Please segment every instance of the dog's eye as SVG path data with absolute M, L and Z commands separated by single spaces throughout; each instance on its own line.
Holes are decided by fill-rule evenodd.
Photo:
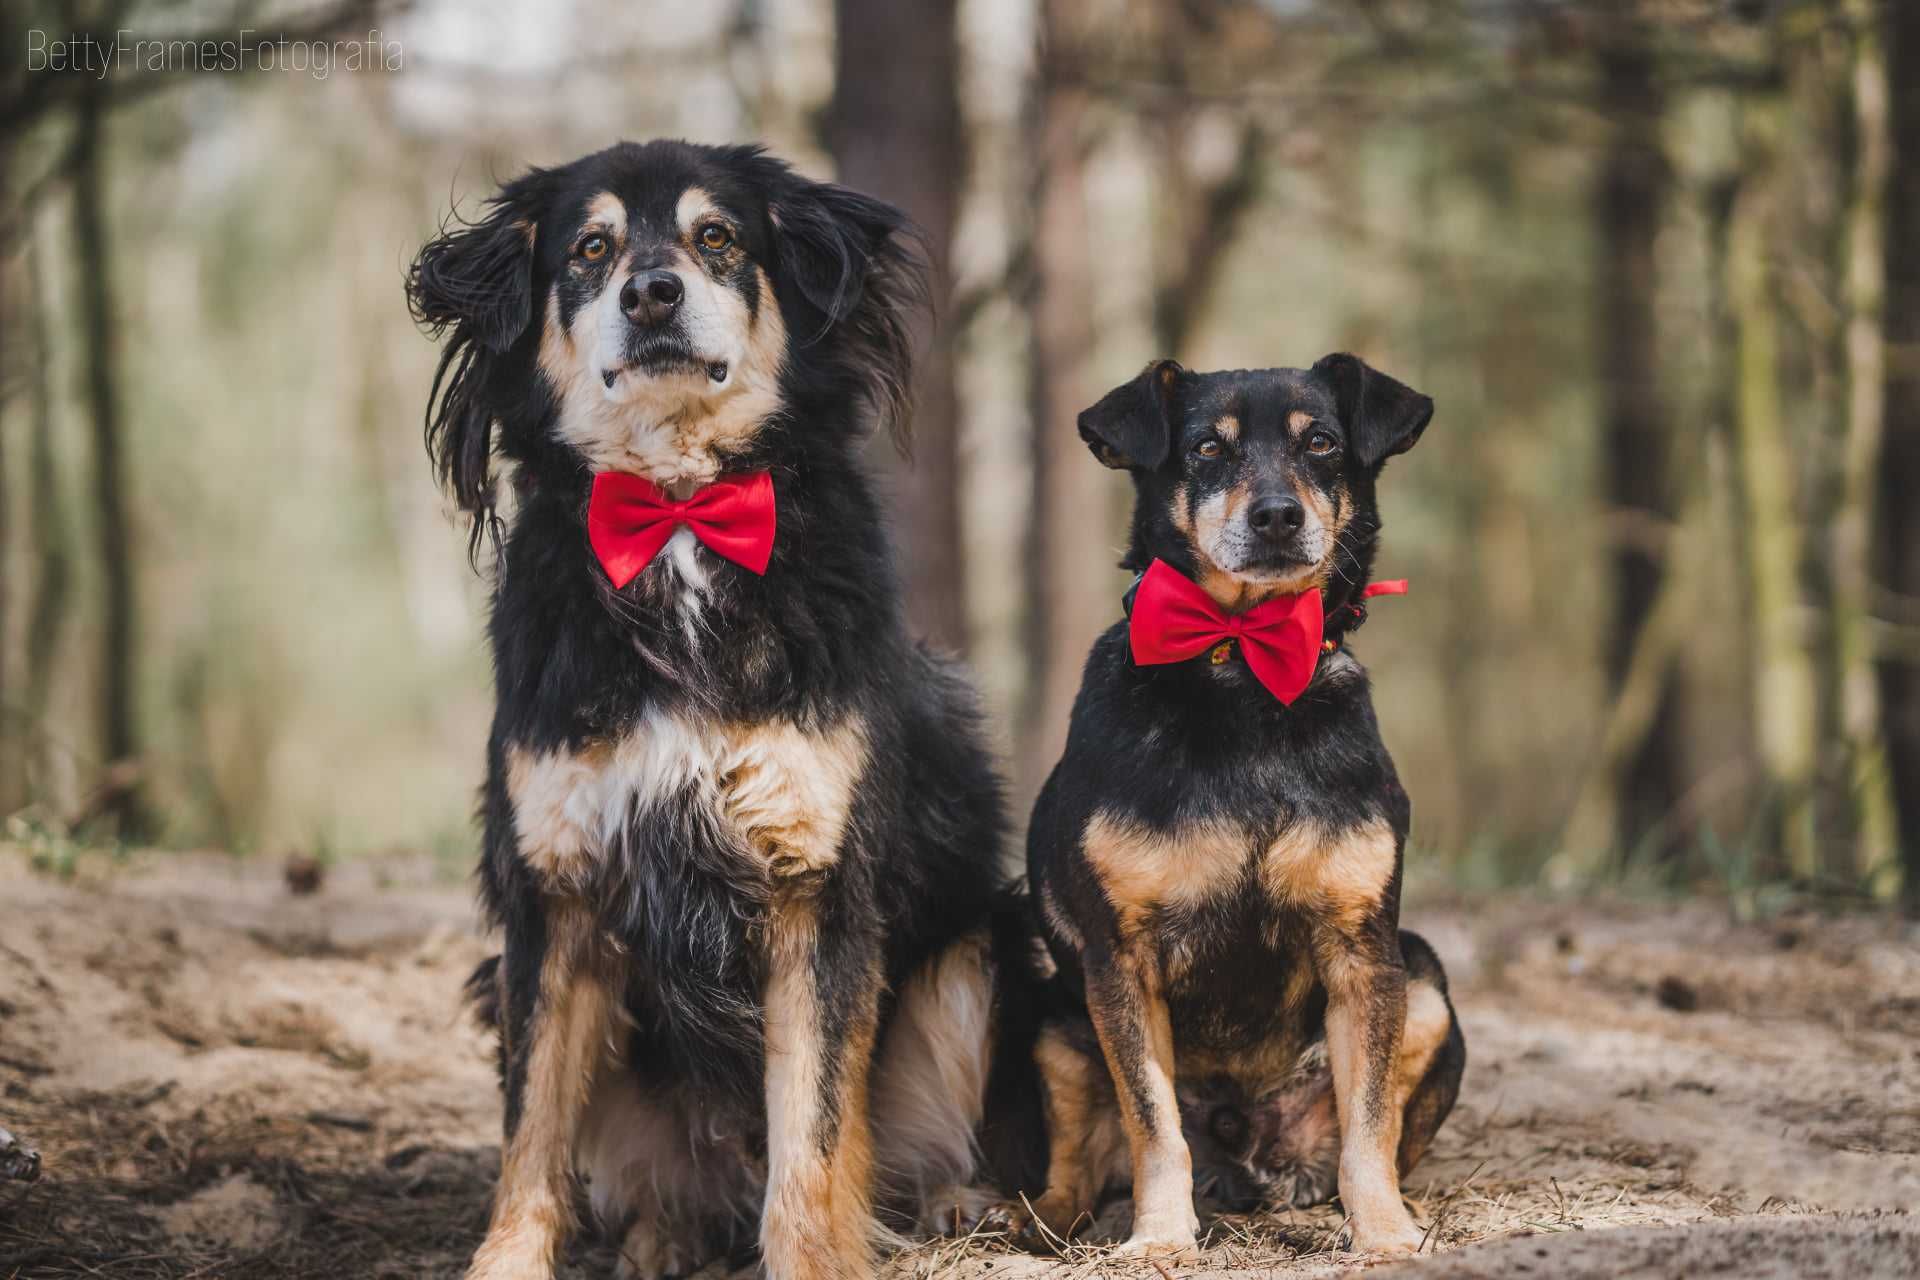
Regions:
M 733 239 L 731 233 L 723 226 L 717 223 L 709 223 L 702 227 L 699 233 L 699 240 L 702 247 L 710 252 L 720 252 L 729 247 Z
M 587 236 L 581 240 L 576 250 L 578 256 L 587 261 L 595 261 L 605 256 L 609 247 L 606 236 L 596 233 Z
M 1335 449 L 1336 443 L 1332 436 L 1324 430 L 1315 430 L 1306 439 L 1306 449 L 1311 454 L 1321 456 L 1329 454 Z
M 1209 438 L 1201 441 L 1194 446 L 1192 451 L 1195 456 L 1205 459 L 1214 459 L 1219 457 L 1224 450 L 1220 440 Z

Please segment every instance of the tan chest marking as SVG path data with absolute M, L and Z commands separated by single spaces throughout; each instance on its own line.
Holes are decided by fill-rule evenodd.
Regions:
M 1230 823 L 1196 822 L 1170 831 L 1155 831 L 1127 819 L 1097 812 L 1088 822 L 1083 838 L 1086 855 L 1119 917 L 1122 938 L 1133 936 L 1152 910 L 1194 906 L 1226 890 L 1242 873 L 1252 853 L 1245 831 Z
M 1380 902 L 1397 866 L 1398 848 L 1394 833 L 1385 820 L 1378 818 L 1332 835 L 1317 824 L 1302 821 L 1289 826 L 1265 852 L 1260 865 L 1261 882 L 1276 901 L 1317 913 L 1342 930 L 1357 926 Z
M 617 849 L 633 816 L 671 797 L 690 792 L 693 802 L 710 806 L 739 839 L 743 855 L 759 857 L 775 878 L 826 869 L 836 861 L 855 789 L 867 765 L 868 746 L 865 722 L 853 717 L 818 732 L 787 722 L 726 724 L 655 715 L 618 740 L 593 742 L 579 750 L 538 753 L 511 747 L 507 755 L 507 782 L 520 854 L 554 889 L 581 889 Z
M 725 728 L 717 782 L 722 810 L 777 876 L 824 870 L 836 861 L 849 814 L 853 792 L 869 761 L 865 723 L 852 717 L 823 732 L 807 732 L 787 721 Z

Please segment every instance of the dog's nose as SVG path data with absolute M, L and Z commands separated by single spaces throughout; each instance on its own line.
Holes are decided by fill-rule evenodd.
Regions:
M 662 268 L 636 273 L 622 285 L 619 300 L 622 311 L 635 324 L 652 326 L 660 324 L 669 318 L 684 296 L 683 282 L 677 274 Z
M 1263 537 L 1277 539 L 1288 537 L 1301 528 L 1305 519 L 1304 505 L 1294 496 L 1269 496 L 1257 500 L 1249 510 L 1247 519 L 1251 528 Z

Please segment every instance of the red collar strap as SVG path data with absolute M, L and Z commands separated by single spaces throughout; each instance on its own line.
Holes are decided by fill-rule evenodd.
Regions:
M 1324 638 L 1325 616 L 1319 589 L 1272 598 L 1240 614 L 1227 614 L 1203 589 L 1158 558 L 1148 568 L 1133 594 L 1129 623 L 1130 650 L 1137 665 L 1158 665 L 1185 661 L 1208 651 L 1215 666 L 1228 661 L 1236 641 L 1253 675 L 1282 703 L 1290 705 L 1310 684 L 1321 656 L 1338 648 L 1338 641 Z M 1359 593 L 1362 601 L 1374 596 L 1406 594 L 1405 579 L 1371 583 Z M 1358 603 L 1348 606 L 1358 618 L 1364 616 L 1364 607 Z

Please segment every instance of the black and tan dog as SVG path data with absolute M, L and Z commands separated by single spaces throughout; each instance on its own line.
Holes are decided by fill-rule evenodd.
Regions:
M 757 1243 L 771 1277 L 846 1277 L 867 1271 L 874 1201 L 940 1197 L 939 1186 L 971 1177 L 991 1006 L 984 922 L 1001 881 L 1002 806 L 969 690 L 956 673 L 909 642 L 877 506 L 857 459 L 872 422 L 901 422 L 920 269 L 897 209 L 839 187 L 808 181 L 754 149 L 630 143 L 507 183 L 478 224 L 457 226 L 422 249 L 408 283 L 415 316 L 448 339 L 428 413 L 428 446 L 478 540 L 496 524 L 496 459 L 509 464 L 513 497 L 490 614 L 497 706 L 488 752 L 481 890 L 506 946 L 474 979 L 500 1030 L 506 1136 L 492 1222 L 469 1276 L 517 1280 L 549 1275 L 572 1218 L 573 1174 L 584 1174 L 598 1218 L 623 1236 L 622 1275 L 678 1275 Z
M 1211 1096 L 1228 1099 L 1212 1134 L 1270 1199 L 1307 1205 L 1339 1191 L 1357 1250 L 1411 1250 L 1422 1240 L 1399 1194 L 1399 1178 L 1424 1152 L 1456 1096 L 1466 1054 L 1438 960 L 1424 942 L 1398 929 L 1401 858 L 1410 807 L 1379 735 L 1363 670 L 1341 645 L 1361 615 L 1379 527 L 1374 488 L 1385 459 L 1414 445 L 1430 419 L 1432 402 L 1348 355 L 1328 356 L 1310 369 L 1197 374 L 1163 361 L 1080 416 L 1079 432 L 1103 463 L 1130 471 L 1138 493 L 1126 566 L 1144 574 L 1130 609 L 1092 648 L 1064 754 L 1040 795 L 1029 832 L 1029 870 L 1042 931 L 1069 987 L 1084 998 L 1084 1016 L 1052 1019 L 1038 1039 L 1052 1147 L 1038 1217 L 1066 1236 L 1109 1181 L 1133 1181 L 1133 1250 L 1180 1250 L 1195 1241 L 1192 1158 L 1181 1129 L 1206 1130 Z

